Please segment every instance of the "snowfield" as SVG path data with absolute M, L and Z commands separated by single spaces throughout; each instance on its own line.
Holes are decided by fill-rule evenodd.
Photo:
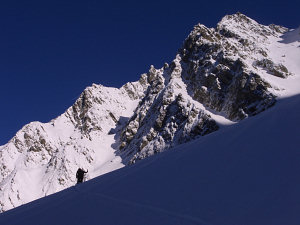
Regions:
M 284 97 L 283 98 L 295 95 L 300 93 L 300 81 L 299 77 L 300 71 L 300 26 L 299 28 L 290 30 L 283 35 L 278 39 L 273 39 L 269 47 L 270 51 L 270 56 L 275 62 L 284 64 L 288 68 L 292 75 L 289 79 L 281 79 L 277 77 L 272 76 L 267 75 L 269 74 L 264 73 L 264 78 L 272 85 L 273 83 L 275 87 L 278 87 L 278 90 L 274 90 L 275 95 L 280 98 Z

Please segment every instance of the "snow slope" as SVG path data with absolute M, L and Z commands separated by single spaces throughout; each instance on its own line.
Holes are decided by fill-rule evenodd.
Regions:
M 292 96 L 300 92 L 299 82 L 300 83 L 299 79 L 300 69 L 300 27 L 296 29 L 293 29 L 287 32 L 278 39 L 273 39 L 269 47 L 270 51 L 270 57 L 277 63 L 281 63 L 285 65 L 294 76 L 293 76 L 288 79 L 283 79 L 267 76 L 269 75 L 264 74 L 265 78 L 269 81 L 271 85 L 275 85 L 273 86 L 279 88 L 273 92 L 279 97 L 287 97 Z
M 135 164 L 96 178 L 78 186 L 69 188 L 63 191 L 3 213 L 0 217 L 0 224 L 10 225 L 49 224 L 104 224 L 108 225 L 125 224 L 135 225 L 146 224 L 195 224 L 218 225 L 256 225 L 260 224 L 269 225 L 296 225 L 300 224 L 299 212 L 300 208 L 300 155 L 299 144 L 300 122 L 300 95 L 281 99 L 277 105 L 259 115 L 230 126 L 189 143 L 178 146 L 172 151 L 168 151 L 140 161 Z

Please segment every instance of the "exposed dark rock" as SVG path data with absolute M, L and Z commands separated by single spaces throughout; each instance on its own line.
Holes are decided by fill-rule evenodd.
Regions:
M 262 59 L 264 60 L 259 60 L 255 61 L 254 66 L 256 66 L 260 67 L 264 69 L 269 73 L 272 75 L 282 78 L 285 78 L 290 75 L 289 71 L 288 70 L 284 65 L 280 64 L 276 64 L 269 59 Z

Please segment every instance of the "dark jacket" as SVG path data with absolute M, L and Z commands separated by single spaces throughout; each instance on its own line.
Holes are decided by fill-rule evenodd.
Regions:
M 83 181 L 84 174 L 88 172 L 89 171 L 84 171 L 83 169 L 79 168 L 77 171 L 76 175 L 77 181 L 77 183 L 82 183 Z

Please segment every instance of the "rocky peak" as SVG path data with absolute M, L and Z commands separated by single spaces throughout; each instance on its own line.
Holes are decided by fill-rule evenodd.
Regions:
M 232 27 L 238 27 L 239 25 L 243 25 L 247 24 L 248 25 L 258 26 L 261 24 L 259 24 L 254 20 L 239 12 L 237 12 L 237 13 L 229 15 L 225 15 L 217 25 L 217 28 L 220 27 L 232 24 Z
M 271 85 L 265 80 L 260 77 L 256 72 L 260 69 L 265 70 L 270 74 L 278 77 L 285 78 L 291 74 L 284 65 L 280 63 L 273 62 L 268 55 L 268 46 L 270 43 L 270 37 L 277 38 L 288 29 L 275 25 L 265 26 L 258 23 L 252 19 L 240 13 L 225 16 L 218 24 L 216 28 L 208 28 L 200 24 L 196 25 L 185 41 L 178 53 L 182 59 L 181 63 L 183 69 L 182 73 L 191 95 L 196 100 L 208 107 L 219 112 L 223 112 L 230 120 L 239 120 L 258 113 L 275 104 L 275 96 L 267 90 Z
M 265 26 L 258 23 L 254 20 L 248 17 L 241 13 L 237 13 L 232 15 L 226 15 L 217 25 L 216 29 L 219 33 L 228 38 L 247 39 L 256 42 L 261 42 L 266 41 L 268 36 L 273 36 L 277 37 L 288 29 L 275 25 Z

